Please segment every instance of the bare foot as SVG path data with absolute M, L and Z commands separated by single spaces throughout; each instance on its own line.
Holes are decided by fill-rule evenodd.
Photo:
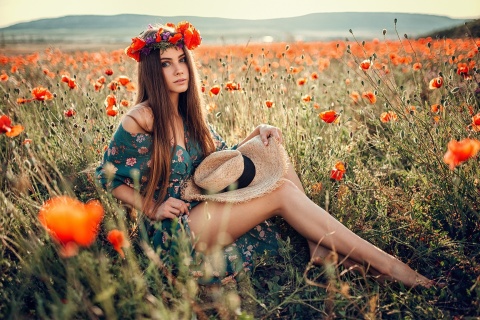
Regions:
M 396 262 L 400 264 L 393 267 L 392 275 L 382 273 L 371 267 L 365 267 L 349 258 L 338 261 L 336 259 L 332 259 L 332 254 L 324 258 L 317 256 L 311 259 L 311 262 L 315 265 L 324 265 L 327 263 L 332 263 L 342 265 L 346 268 L 340 275 L 350 271 L 359 273 L 365 276 L 367 273 L 372 275 L 375 280 L 383 284 L 387 282 L 395 282 L 397 281 L 402 283 L 409 288 L 420 286 L 427 288 L 434 286 L 442 287 L 442 283 L 436 284 L 435 281 L 429 279 L 411 269 L 409 266 L 398 260 Z
M 430 288 L 435 282 L 431 280 L 411 269 L 409 266 L 398 260 L 397 259 L 397 263 L 394 263 L 391 276 L 394 279 L 402 283 L 406 286 L 411 288 L 421 286 L 426 288 Z

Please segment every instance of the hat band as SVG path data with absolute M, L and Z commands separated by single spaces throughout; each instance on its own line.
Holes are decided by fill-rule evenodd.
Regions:
M 218 192 L 219 193 L 230 191 L 247 187 L 254 179 L 256 173 L 256 169 L 254 164 L 251 159 L 246 156 L 242 154 L 244 167 L 241 176 L 237 180 Z M 205 189 L 201 189 L 202 194 L 212 194 Z

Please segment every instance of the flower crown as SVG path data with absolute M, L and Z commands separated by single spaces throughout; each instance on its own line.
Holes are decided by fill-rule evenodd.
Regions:
M 190 50 L 194 49 L 200 44 L 202 39 L 198 30 L 187 21 L 182 21 L 176 25 L 172 23 L 168 23 L 164 26 L 161 26 L 156 33 L 151 36 L 142 37 L 143 32 L 138 36 L 132 39 L 130 46 L 125 49 L 125 54 L 139 62 L 141 55 L 147 56 L 153 49 L 159 49 L 162 51 L 175 46 L 182 49 L 184 45 Z M 153 30 L 153 26 L 149 26 L 149 30 Z

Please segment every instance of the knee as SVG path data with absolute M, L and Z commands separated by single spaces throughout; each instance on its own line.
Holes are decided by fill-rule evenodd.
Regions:
M 283 179 L 283 183 L 281 185 L 276 191 L 278 198 L 281 204 L 282 203 L 291 201 L 292 197 L 296 197 L 299 194 L 303 194 L 301 190 L 299 189 L 295 183 L 290 180 L 286 179 Z

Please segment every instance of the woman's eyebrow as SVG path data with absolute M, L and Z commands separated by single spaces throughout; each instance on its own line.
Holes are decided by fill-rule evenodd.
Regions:
M 173 60 L 172 58 L 166 57 L 161 57 L 161 60 Z M 185 56 L 185 54 L 181 54 L 183 55 L 178 56 L 178 59 L 184 58 Z

